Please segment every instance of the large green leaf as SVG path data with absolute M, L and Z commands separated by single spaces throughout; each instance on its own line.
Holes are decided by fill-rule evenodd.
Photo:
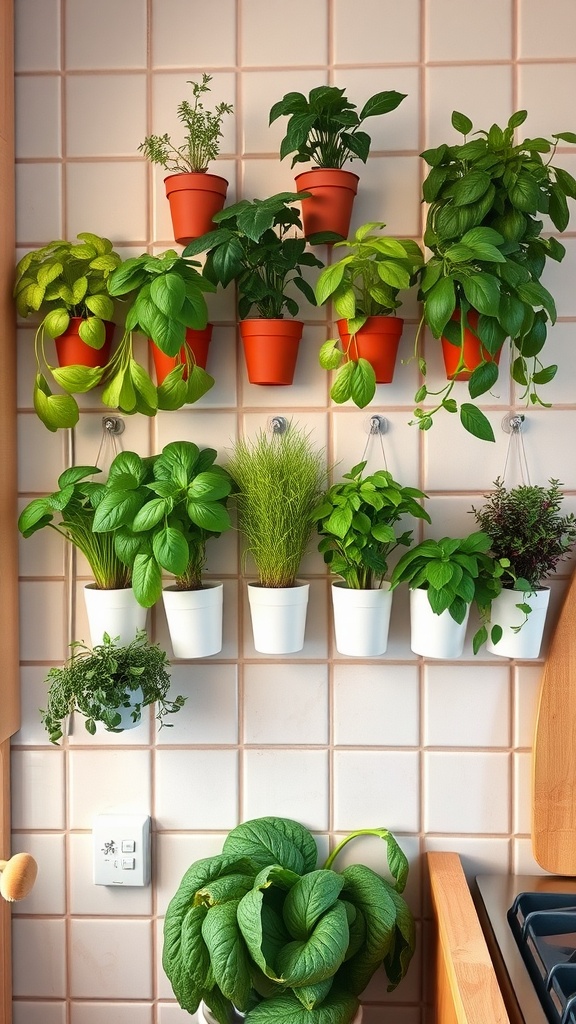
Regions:
M 49 337 L 54 338 L 58 337 L 64 333 L 68 328 L 70 321 L 70 317 L 66 310 L 60 308 L 49 312 L 44 319 L 43 324 L 45 330 Z
M 366 934 L 364 946 L 341 967 L 341 975 L 348 989 L 358 995 L 363 991 L 375 971 L 389 952 L 392 946 L 396 919 L 396 907 L 391 895 L 391 885 L 365 865 L 352 865 L 342 871 L 345 883 L 342 895 L 362 912 L 366 925 Z
M 167 526 L 154 532 L 152 542 L 154 555 L 160 566 L 177 577 L 183 576 L 187 568 L 190 557 L 190 553 L 188 543 L 182 532 L 174 527 Z
M 143 607 L 151 607 L 161 598 L 162 586 L 161 570 L 155 557 L 148 552 L 140 552 L 134 558 L 132 578 L 132 586 L 137 600 Z
M 460 417 L 462 424 L 467 431 L 480 439 L 494 442 L 495 438 L 493 428 L 484 413 L 471 403 L 463 403 L 460 408 Z
M 147 502 L 144 506 L 139 509 L 134 518 L 132 525 L 132 529 L 136 532 L 141 532 L 150 530 L 158 524 L 173 507 L 173 502 L 169 499 L 157 497 Z
M 166 317 L 178 319 L 186 294 L 185 282 L 178 273 L 170 272 L 157 277 L 152 282 L 150 288 L 150 297 L 157 307 Z
M 247 1010 L 251 987 L 249 959 L 236 916 L 239 900 L 233 900 L 210 907 L 202 924 L 202 935 L 209 952 L 211 966 L 215 981 L 226 998 L 230 999 L 239 1010 Z
M 79 394 L 86 393 L 96 387 L 101 381 L 103 373 L 103 369 L 99 367 L 92 367 L 77 365 L 73 365 L 65 367 L 52 367 L 52 375 L 57 384 L 69 393 Z
M 93 532 L 110 532 L 121 526 L 130 525 L 139 509 L 141 504 L 142 496 L 134 490 L 111 490 L 105 495 L 95 511 L 93 525 Z
M 229 514 L 226 508 L 220 502 L 215 502 L 188 500 L 186 504 L 187 513 L 192 522 L 206 530 L 215 533 L 221 533 L 231 527 L 231 522 Z
M 306 1009 L 294 995 L 290 993 L 281 994 L 271 999 L 263 1000 L 246 1015 L 246 1024 L 351 1024 L 356 1014 L 358 1007 L 358 1001 L 351 994 L 340 991 L 330 993 L 323 1002 L 312 1010 Z
M 426 297 L 425 308 L 425 316 L 435 338 L 441 337 L 444 328 L 455 311 L 456 305 L 456 298 L 454 282 L 451 278 L 445 277 L 437 281 L 430 289 Z
M 293 938 L 299 940 L 306 940 L 310 935 L 320 916 L 336 902 L 344 884 L 341 876 L 330 870 L 318 869 L 303 876 L 292 886 L 284 902 L 283 911 L 284 922 Z
M 350 396 L 358 408 L 363 408 L 370 403 L 375 394 L 376 382 L 375 372 L 370 362 L 363 358 L 359 358 L 356 363 L 352 363 L 353 371 L 351 377 Z
M 42 375 L 38 375 L 33 392 L 33 402 L 35 411 L 39 418 L 49 430 L 55 433 L 58 429 L 75 427 L 79 419 L 79 411 L 77 403 L 71 395 L 58 395 L 46 394 L 45 390 L 38 384 L 38 378 Z
M 267 816 L 242 823 L 230 832 L 224 842 L 223 853 L 240 857 L 249 857 L 264 867 L 274 863 L 301 874 L 314 870 L 317 862 L 317 847 L 311 833 L 299 823 L 290 819 Z
M 284 983 L 276 968 L 278 954 L 290 938 L 281 918 L 274 908 L 266 901 L 263 890 L 254 888 L 240 900 L 237 910 L 237 920 L 251 957 L 266 977 L 276 982 Z
M 304 940 L 295 940 L 286 944 L 279 952 L 277 961 L 279 970 L 286 983 L 292 986 L 316 984 L 333 976 L 344 960 L 349 940 L 349 932 L 346 908 L 343 902 L 338 900 L 318 919 L 309 937 Z
M 99 350 L 103 347 L 106 340 L 106 332 L 104 322 L 97 316 L 93 316 L 82 320 L 79 329 L 79 336 L 81 340 L 94 349 Z
M 231 486 L 231 480 L 227 475 L 213 472 L 207 471 L 199 473 L 189 485 L 187 492 L 189 499 L 215 501 L 224 497 L 230 494 Z
M 479 312 L 492 316 L 498 316 L 500 296 L 499 281 L 490 274 L 480 272 L 471 277 L 464 277 L 461 283 L 466 298 L 472 307 Z
M 498 378 L 498 365 L 494 362 L 488 361 L 475 368 L 468 383 L 468 389 L 471 398 L 475 398 L 491 389 Z

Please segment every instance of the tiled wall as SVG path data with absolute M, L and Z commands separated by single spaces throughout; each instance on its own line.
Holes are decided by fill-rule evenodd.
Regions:
M 419 925 L 419 954 L 404 984 L 389 997 L 380 979 L 366 992 L 365 1024 L 419 1024 L 424 1018 L 428 928 L 423 855 L 428 848 L 458 850 L 468 870 L 531 871 L 529 807 L 530 747 L 540 666 L 465 653 L 458 663 L 424 663 L 409 651 L 406 596 L 396 596 L 388 655 L 363 663 L 336 656 L 331 633 L 328 583 L 320 557 L 312 552 L 303 566 L 313 591 L 304 651 L 281 663 L 254 653 L 236 539 L 229 535 L 211 549 L 210 572 L 225 581 L 225 646 L 208 664 L 177 664 L 173 685 L 189 699 L 172 728 L 157 735 L 152 722 L 126 736 L 89 738 L 79 725 L 58 749 L 50 746 L 38 721 L 47 668 L 65 657 L 68 639 L 87 636 L 80 589 L 88 574 L 53 534 L 23 542 L 21 568 L 23 725 L 13 742 L 13 849 L 31 849 L 41 865 L 38 886 L 14 916 L 15 1024 L 178 1024 L 190 1018 L 175 1005 L 160 966 L 160 919 L 188 863 L 220 848 L 223 834 L 241 819 L 268 813 L 297 817 L 317 833 L 323 849 L 340 833 L 362 826 L 385 825 L 397 833 L 413 865 L 408 895 Z M 353 225 L 382 218 L 392 233 L 421 236 L 421 149 L 454 138 L 449 115 L 457 107 L 484 128 L 527 106 L 527 135 L 576 130 L 576 8 L 571 0 L 304 0 L 216 0 L 17 0 L 17 227 L 19 252 L 86 229 L 109 236 L 124 255 L 173 246 L 162 182 L 136 151 L 147 131 L 177 132 L 176 105 L 203 69 L 214 75 L 212 98 L 234 102 L 237 116 L 228 120 L 218 170 L 231 180 L 229 201 L 293 188 L 289 162 L 276 159 L 283 122 L 267 125 L 270 105 L 287 91 L 329 82 L 344 86 L 359 106 L 374 92 L 391 87 L 409 95 L 397 111 L 372 123 L 373 153 L 362 173 Z M 360 459 L 365 446 L 367 413 L 330 404 L 327 376 L 317 365 L 317 350 L 327 331 L 326 311 L 305 307 L 305 333 L 294 387 L 278 390 L 249 386 L 237 348 L 232 294 L 211 302 L 215 333 L 209 366 L 218 383 L 197 406 L 151 420 L 127 418 L 123 447 L 155 453 L 170 439 L 191 439 L 224 452 L 238 432 L 255 433 L 273 412 L 293 416 L 311 430 L 342 470 Z M 434 537 L 473 529 L 468 510 L 503 470 L 508 442 L 500 423 L 516 397 L 503 386 L 485 405 L 497 437 L 492 446 L 463 433 L 447 415 L 425 436 L 408 425 L 416 382 L 414 363 L 399 365 L 393 386 L 380 386 L 372 408 L 389 419 L 385 444 L 389 468 L 400 480 L 426 490 Z M 532 480 L 562 479 L 571 509 L 576 507 L 575 287 L 576 231 L 568 231 L 566 261 L 547 275 L 561 315 L 549 348 L 561 371 L 545 393 L 555 408 L 529 410 L 524 436 Z M 74 437 L 48 433 L 31 410 L 33 329 L 24 323 L 19 333 L 20 483 L 22 502 L 53 489 L 58 473 L 71 461 L 92 463 L 101 437 L 101 408 L 89 397 Z M 125 809 L 151 812 L 154 825 L 153 885 L 133 892 L 95 888 L 91 882 L 91 825 L 96 812 Z M 408 359 L 418 313 L 414 298 L 407 303 L 403 356 Z M 379 844 L 368 840 L 358 845 L 355 858 L 380 866 Z M 552 622 L 571 567 L 567 563 L 553 587 Z M 161 611 L 150 620 L 154 637 L 169 644 Z M 576 156 L 562 149 L 557 160 L 574 172 Z M 439 378 L 438 360 L 429 345 L 428 358 Z M 377 446 L 370 452 L 371 468 L 382 459 Z

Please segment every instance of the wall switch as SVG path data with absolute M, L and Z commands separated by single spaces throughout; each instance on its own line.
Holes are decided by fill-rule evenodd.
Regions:
M 150 839 L 151 821 L 149 815 L 137 814 L 101 814 L 95 818 L 93 830 L 93 848 L 94 884 L 114 886 L 147 886 L 150 881 Z

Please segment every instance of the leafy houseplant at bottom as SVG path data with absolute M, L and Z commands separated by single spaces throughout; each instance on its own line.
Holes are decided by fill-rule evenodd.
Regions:
M 414 950 L 415 938 L 413 917 L 402 896 L 408 873 L 408 861 L 391 833 L 383 828 L 358 830 L 343 840 L 330 855 L 323 867 L 316 868 L 318 852 L 312 834 L 296 821 L 268 816 L 240 824 L 225 838 L 222 853 L 191 864 L 167 910 L 164 928 L 163 966 L 181 1006 L 192 1014 L 203 1000 L 219 1024 L 232 1022 L 235 1007 L 245 1015 L 246 1024 L 351 1024 L 359 1008 L 358 998 L 376 971 L 382 966 L 393 989 L 404 977 Z M 332 866 L 343 845 L 361 835 L 376 835 L 386 842 L 390 882 L 365 865 L 352 865 L 337 873 Z
M 549 600 L 550 590 L 541 583 L 556 571 L 556 566 L 576 541 L 576 515 L 561 515 L 562 494 L 558 480 L 550 479 L 548 487 L 525 484 L 509 489 L 497 478 L 494 492 L 485 496 L 486 502 L 481 508 L 472 510 L 478 525 L 490 537 L 492 555 L 497 558 L 505 557 L 510 563 L 512 574 L 504 574 L 503 589 L 492 605 L 490 614 L 491 628 L 487 650 L 505 657 L 535 658 L 539 655 Z
M 146 633 L 141 631 L 124 647 L 105 633 L 103 641 L 92 649 L 79 642 L 71 643 L 72 655 L 63 667 L 53 667 L 47 675 L 48 699 L 46 710 L 41 712 L 43 723 L 53 744 L 63 736 L 62 724 L 67 715 L 77 712 L 85 718 L 85 728 L 91 735 L 95 734 L 98 721 L 102 723 L 106 731 L 117 733 L 138 725 L 141 719 L 142 708 L 157 703 L 156 715 L 162 726 L 165 715 L 177 712 L 183 706 L 185 698 L 179 696 L 172 700 L 166 699 L 170 684 L 169 665 L 164 651 L 149 642 Z
M 389 471 L 381 470 L 363 477 L 366 463 L 361 462 L 344 475 L 343 481 L 330 486 L 313 515 L 321 539 L 318 548 L 331 572 L 342 579 L 332 584 L 332 590 L 336 644 L 339 653 L 355 656 L 374 656 L 386 653 L 392 600 L 390 584 L 386 579 L 389 557 L 398 546 L 410 546 L 412 539 L 412 530 L 401 532 L 394 527 L 404 516 L 430 521 L 430 517 L 418 501 L 426 496 L 416 488 L 404 487 L 395 481 Z

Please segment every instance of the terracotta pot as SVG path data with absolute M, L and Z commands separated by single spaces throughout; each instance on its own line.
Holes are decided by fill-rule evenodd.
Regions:
M 209 324 L 202 330 L 195 330 L 190 328 L 186 329 L 186 345 L 191 352 L 197 365 L 206 370 L 209 345 L 211 340 L 213 325 Z M 175 366 L 186 362 L 186 353 L 184 345 L 177 356 L 168 356 L 149 339 L 149 346 L 153 359 L 157 384 L 158 386 L 162 384 L 168 374 Z M 187 369 L 184 373 L 184 379 L 188 379 Z
M 302 200 L 302 216 L 304 231 L 306 238 L 319 232 L 331 231 L 344 238 L 348 237 L 352 210 L 359 180 L 358 174 L 340 169 L 327 169 L 315 168 L 295 176 L 295 181 L 298 192 L 311 192 L 310 198 Z
M 450 343 L 446 338 L 442 337 L 442 348 L 447 377 L 449 379 L 466 381 L 470 379 L 472 372 L 483 362 L 494 362 L 499 363 L 501 352 L 501 347 L 494 356 L 487 351 L 476 336 L 466 327 L 464 334 L 463 359 L 464 357 L 465 368 L 456 373 L 461 353 L 461 348 Z M 477 329 L 479 314 L 475 311 L 469 311 L 467 316 L 468 322 L 473 328 Z M 460 311 L 456 310 L 451 319 L 460 322 Z
M 106 336 L 104 344 L 101 349 L 96 349 L 84 342 L 79 335 L 79 329 L 84 319 L 77 317 L 72 317 L 66 332 L 55 339 L 55 345 L 58 362 L 60 367 L 79 365 L 90 367 L 100 367 L 106 365 L 110 357 L 111 346 L 115 325 L 108 321 L 104 321 Z
M 246 319 L 240 322 L 240 332 L 243 344 L 249 383 L 268 386 L 291 385 L 294 377 L 299 345 L 303 329 L 303 323 L 297 320 L 271 319 Z
M 229 182 L 220 176 L 204 173 L 183 173 L 168 176 L 164 180 L 171 213 L 175 241 L 184 245 L 214 228 L 212 217 L 223 208 Z
M 383 316 L 374 316 L 368 318 L 365 324 L 352 339 L 347 330 L 348 320 L 342 319 L 337 321 L 338 330 L 345 350 L 350 349 L 350 356 L 355 359 L 364 358 L 373 366 L 378 384 L 392 383 L 398 349 L 404 323 L 403 318 Z

